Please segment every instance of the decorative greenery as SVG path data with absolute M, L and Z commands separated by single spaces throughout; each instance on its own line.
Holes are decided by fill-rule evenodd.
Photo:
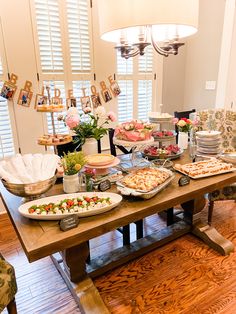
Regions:
M 65 153 L 61 160 L 65 175 L 73 175 L 79 172 L 82 167 L 86 164 L 86 160 L 84 155 L 83 152 L 78 152 L 74 151 L 76 152 L 68 152 L 67 154 Z
M 115 122 L 116 118 L 113 112 L 106 114 L 104 106 L 99 106 L 93 114 L 91 112 L 91 107 L 86 107 L 83 114 L 79 114 L 77 108 L 71 108 L 69 109 L 65 118 L 59 116 L 59 120 L 64 120 L 65 124 L 75 133 L 75 137 L 74 141 L 76 144 L 78 141 L 81 147 L 85 142 L 86 138 L 93 138 L 97 140 L 101 139 L 104 135 L 108 133 L 108 125 L 110 121 Z
M 86 115 L 90 118 L 86 121 L 80 122 L 77 126 L 73 128 L 73 130 L 76 134 L 75 142 L 80 142 L 82 146 L 85 142 L 86 138 L 93 138 L 97 140 L 101 139 L 103 136 L 107 134 L 109 128 L 103 127 L 110 122 L 107 121 L 109 120 L 105 120 L 104 123 L 99 126 L 98 124 L 99 120 L 99 117 L 92 114 L 88 114 Z

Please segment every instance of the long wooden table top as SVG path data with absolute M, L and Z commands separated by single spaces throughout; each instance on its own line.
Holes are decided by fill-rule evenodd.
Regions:
M 236 178 L 236 172 L 229 173 L 196 180 L 191 180 L 189 185 L 180 187 L 177 182 L 182 174 L 176 173 L 173 181 L 163 190 L 151 199 L 147 200 L 131 197 L 124 197 L 119 206 L 103 214 L 85 218 L 81 218 L 78 227 L 64 232 L 59 229 L 58 221 L 46 221 L 32 220 L 21 216 L 17 210 L 21 203 L 22 199 L 8 192 L 1 183 L 0 188 L 1 194 L 6 207 L 29 261 L 34 261 L 57 252 L 76 245 L 115 229 L 153 214 L 157 213 L 181 203 L 185 202 L 222 187 L 235 182 Z M 63 194 L 62 184 L 54 186 L 47 194 L 48 196 L 59 194 Z M 187 156 L 182 156 L 175 162 L 180 163 L 185 163 L 189 161 Z M 111 188 L 111 192 L 116 192 L 116 186 Z

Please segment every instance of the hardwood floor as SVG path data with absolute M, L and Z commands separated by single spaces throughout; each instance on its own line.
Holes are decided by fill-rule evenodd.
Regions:
M 227 314 L 236 313 L 236 252 L 228 256 L 222 256 L 206 246 L 202 241 L 191 235 L 186 235 L 142 257 L 112 271 L 96 279 L 95 283 L 111 313 L 120 314 L 162 314 L 167 313 L 180 314 L 209 314 L 216 313 Z M 12 226 L 6 215 L 0 215 L 0 251 L 15 268 L 17 277 L 18 289 L 16 300 L 19 314 L 74 313 L 81 313 L 62 279 L 52 263 L 49 257 L 30 264 L 23 251 Z M 213 218 L 213 226 L 236 245 L 236 204 L 231 201 L 216 202 Z M 91 255 L 98 256 L 122 245 L 122 238 L 119 232 L 115 231 L 90 241 Z M 166 224 L 157 214 L 148 218 L 145 222 L 145 234 L 151 233 Z M 132 237 L 134 237 L 134 226 L 132 226 Z M 203 215 L 204 220 L 206 216 L 206 210 Z

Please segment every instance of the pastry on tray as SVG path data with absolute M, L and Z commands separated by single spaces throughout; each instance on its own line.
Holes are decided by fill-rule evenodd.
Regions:
M 50 134 L 46 134 L 39 138 L 38 139 L 38 144 L 43 145 L 57 145 L 62 144 L 66 142 L 66 143 L 72 141 L 72 139 L 71 135 L 67 134 L 54 134 L 56 135 Z
M 126 122 L 121 124 L 116 127 L 114 135 L 117 139 L 122 140 L 135 142 L 138 141 L 142 141 L 149 140 L 151 137 L 152 132 L 154 127 L 153 124 L 149 123 L 145 123 L 140 120 L 132 120 L 128 122 Z
M 193 163 L 183 164 L 185 165 L 175 164 L 174 168 L 177 170 L 194 178 L 195 177 L 203 177 L 222 173 L 233 170 L 233 165 L 230 163 L 226 163 L 221 161 L 214 158 L 211 159 L 197 162 Z
M 140 191 L 147 192 L 152 190 L 163 183 L 170 177 L 170 173 L 161 170 L 156 168 L 143 168 L 141 169 L 135 170 L 130 173 L 132 174 L 127 175 L 121 182 L 124 186 L 133 189 Z

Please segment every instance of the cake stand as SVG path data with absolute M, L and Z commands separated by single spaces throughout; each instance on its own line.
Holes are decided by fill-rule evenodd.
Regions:
M 135 155 L 135 149 L 137 149 L 138 147 L 139 151 L 142 147 L 143 146 L 147 146 L 145 145 L 151 144 L 154 142 L 154 138 L 152 136 L 150 139 L 142 141 L 129 141 L 117 139 L 115 136 L 113 139 L 113 143 L 116 145 L 127 147 L 131 148 L 131 163 L 132 167 L 137 166 L 140 164 L 140 158 L 136 158 Z
M 109 173 L 109 169 L 116 166 L 120 163 L 120 159 L 116 157 L 115 158 L 111 163 L 104 165 L 99 165 L 101 166 L 96 165 L 92 165 L 86 164 L 85 166 L 86 168 L 95 169 L 96 171 L 96 175 L 105 175 Z

